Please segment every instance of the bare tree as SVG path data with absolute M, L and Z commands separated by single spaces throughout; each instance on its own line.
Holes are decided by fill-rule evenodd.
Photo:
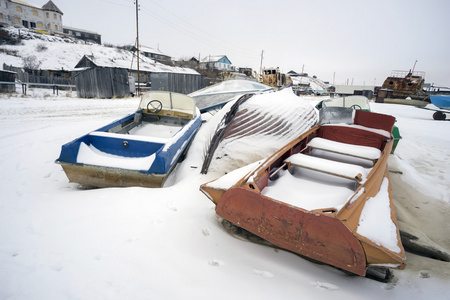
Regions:
M 38 61 L 37 57 L 33 55 L 29 55 L 31 56 L 23 57 L 22 59 L 23 67 L 26 69 L 32 69 L 36 70 L 39 69 L 42 63 L 41 61 Z

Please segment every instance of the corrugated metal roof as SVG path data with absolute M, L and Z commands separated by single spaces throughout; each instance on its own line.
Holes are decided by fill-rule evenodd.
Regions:
M 85 55 L 85 57 L 97 66 L 102 67 L 119 68 L 123 68 L 133 70 L 137 70 L 136 58 L 134 58 L 134 65 L 130 65 L 133 60 L 131 52 L 127 51 L 122 52 L 123 56 L 115 57 L 113 58 L 99 51 L 94 53 L 94 55 Z M 140 71 L 155 72 L 182 73 L 180 74 L 199 74 L 198 72 L 192 69 L 165 65 L 157 62 L 153 60 L 146 57 L 140 57 Z

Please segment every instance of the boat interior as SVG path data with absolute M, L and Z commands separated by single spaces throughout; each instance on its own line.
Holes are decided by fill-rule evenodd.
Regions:
M 303 209 L 329 213 L 337 213 L 352 197 L 370 176 L 372 171 L 377 164 L 387 144 L 391 138 L 389 132 L 382 129 L 356 124 L 331 124 L 322 126 L 317 130 L 312 131 L 306 135 L 295 144 L 280 150 L 279 157 L 268 167 L 263 167 L 255 171 L 253 178 L 257 188 L 264 195 Z
M 194 120 L 197 115 L 198 110 L 195 105 L 195 100 L 185 95 L 167 92 L 152 92 L 143 95 L 138 109 L 135 113 L 128 116 L 90 133 L 80 141 L 93 148 L 89 151 L 92 152 L 91 156 L 95 156 L 93 152 L 99 152 L 126 157 L 148 157 L 172 142 L 176 135 L 185 125 Z M 84 162 L 78 159 L 77 162 Z
M 381 155 L 381 151 L 377 148 L 366 146 L 356 145 L 333 141 L 316 136 L 310 140 L 304 151 L 294 153 L 283 160 L 281 169 L 270 177 L 266 187 L 262 190 L 262 194 L 286 203 L 308 210 L 319 210 L 323 212 L 334 213 L 344 206 L 345 204 L 358 188 L 363 183 Z M 338 152 L 336 146 L 340 147 Z
M 132 118 L 127 119 L 111 128 L 105 132 L 120 134 L 126 134 L 170 138 L 179 130 L 189 122 L 193 117 L 175 115 L 167 113 L 154 113 L 146 110 L 136 112 Z
M 196 111 L 195 100 L 185 95 L 167 92 L 154 92 L 143 95 L 139 106 L 139 110 L 131 117 L 125 119 L 121 122 L 106 130 L 106 132 L 112 133 L 162 137 L 169 138 L 196 116 Z

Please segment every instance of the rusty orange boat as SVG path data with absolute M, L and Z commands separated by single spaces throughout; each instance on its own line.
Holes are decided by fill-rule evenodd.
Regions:
M 394 204 L 391 195 L 391 189 L 387 162 L 394 140 L 391 134 L 395 119 L 391 116 L 359 110 L 349 110 L 345 108 L 332 108 L 348 114 L 347 124 L 324 124 L 316 126 L 293 140 L 267 159 L 229 173 L 215 180 L 201 185 L 200 190 L 216 204 L 216 213 L 226 220 L 282 248 L 361 276 L 365 276 L 370 269 L 380 269 L 388 273 L 390 269 L 403 269 L 406 265 L 405 251 L 401 243 Z M 327 123 L 328 116 L 322 119 Z

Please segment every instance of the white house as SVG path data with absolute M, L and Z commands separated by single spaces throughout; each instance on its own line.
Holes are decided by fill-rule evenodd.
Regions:
M 23 27 L 31 29 L 35 29 L 49 34 L 58 33 L 63 33 L 62 18 L 63 12 L 50 0 L 42 7 L 38 7 L 20 0 L 0 0 L 0 24 L 9 25 L 17 27 Z

